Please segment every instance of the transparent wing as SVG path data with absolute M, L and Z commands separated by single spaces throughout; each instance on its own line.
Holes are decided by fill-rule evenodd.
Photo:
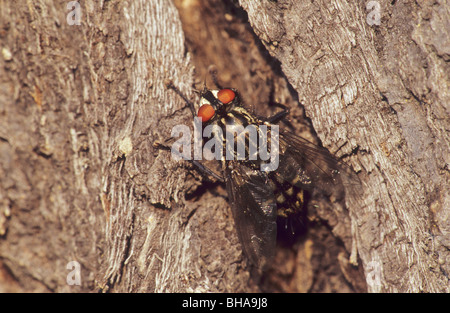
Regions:
M 317 188 L 327 193 L 332 194 L 338 192 L 344 192 L 347 187 L 357 188 L 361 186 L 361 182 L 355 172 L 347 165 L 332 155 L 327 150 L 312 143 L 305 139 L 288 132 L 280 132 L 280 158 L 279 167 L 275 174 L 280 179 L 287 180 L 303 189 L 310 189 Z
M 277 208 L 273 190 L 273 186 L 268 178 L 267 173 L 251 169 L 245 165 L 241 163 L 230 161 L 225 171 L 225 176 L 228 194 L 238 235 L 242 245 L 244 252 L 253 264 L 261 270 L 272 260 L 275 251 L 277 230 L 276 226 Z

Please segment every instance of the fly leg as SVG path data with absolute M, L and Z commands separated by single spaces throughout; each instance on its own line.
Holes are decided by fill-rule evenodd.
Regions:
M 274 106 L 275 105 L 283 109 L 283 110 L 266 119 L 268 122 L 272 124 L 277 123 L 290 113 L 290 109 L 286 106 L 276 102 L 274 102 Z
M 209 176 L 207 175 L 214 177 L 214 178 L 222 183 L 226 182 L 225 181 L 222 177 L 218 175 L 213 171 L 199 162 L 195 160 L 191 160 L 191 163 L 195 165 L 200 172 L 206 176 Z
M 184 159 L 194 165 L 199 172 L 205 177 L 209 179 L 209 177 L 213 177 L 214 179 L 223 183 L 226 181 L 223 178 L 207 167 L 203 165 L 203 164 L 196 160 L 194 160 Z M 160 150 L 171 150 L 171 147 L 167 144 L 169 141 L 173 139 L 174 138 L 171 138 L 163 142 L 157 141 L 153 142 L 153 147 Z
M 171 80 L 169 80 L 165 83 L 167 87 L 174 90 L 186 103 L 190 109 L 194 117 L 196 116 L 195 112 L 195 108 L 194 103 L 189 100 L 173 83 Z

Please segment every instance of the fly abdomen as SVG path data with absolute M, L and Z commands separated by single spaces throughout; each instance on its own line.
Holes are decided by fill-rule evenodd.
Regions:
M 282 217 L 287 218 L 294 214 L 298 213 L 302 211 L 304 206 L 304 190 L 292 183 L 296 180 L 294 175 L 294 181 L 285 180 L 277 173 L 273 175 L 276 188 L 275 187 L 274 193 L 276 198 L 277 206 L 277 215 Z

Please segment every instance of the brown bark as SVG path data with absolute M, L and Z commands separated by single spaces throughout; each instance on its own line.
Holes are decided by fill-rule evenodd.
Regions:
M 448 292 L 449 254 L 449 113 L 450 41 L 448 35 L 449 8 L 447 2 L 380 1 L 381 25 L 369 26 L 365 3 L 340 1 L 240 1 L 242 8 L 232 1 L 118 1 L 81 3 L 81 25 L 69 25 L 67 2 L 42 1 L 0 2 L 0 228 L 0 289 L 8 291 L 61 291 L 166 292 L 201 291 L 373 291 Z M 196 99 L 191 87 L 195 81 L 200 88 L 210 63 L 216 65 L 222 84 L 239 88 L 247 104 L 260 116 L 272 113 L 267 104 L 272 98 L 291 107 L 290 122 L 296 132 L 314 140 L 313 127 L 323 145 L 357 170 L 363 185 L 359 195 L 348 190 L 344 203 L 320 200 L 310 213 L 312 221 L 306 233 L 293 244 L 280 244 L 272 268 L 261 278 L 250 273 L 235 232 L 223 185 L 204 182 L 188 163 L 172 160 L 169 152 L 153 148 L 154 141 L 168 138 L 174 124 L 191 125 L 191 115 L 182 99 L 164 84 L 169 78 L 188 97 Z M 66 283 L 69 261 L 77 261 L 81 266 L 81 287 Z M 381 269 L 380 284 L 370 284 L 373 265 Z

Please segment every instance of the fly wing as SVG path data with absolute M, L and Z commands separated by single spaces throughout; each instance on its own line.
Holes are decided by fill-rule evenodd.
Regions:
M 273 190 L 273 186 L 267 175 L 267 173 L 252 169 L 243 164 L 230 161 L 225 170 L 226 185 L 238 235 L 245 253 L 252 263 L 261 270 L 272 258 L 275 252 L 277 231 L 276 227 L 277 208 Z
M 332 155 L 325 149 L 289 132 L 282 132 L 280 135 L 280 156 L 279 167 L 276 173 L 281 179 L 289 181 L 293 184 L 305 189 L 317 188 L 328 193 L 344 192 L 344 187 L 357 188 L 362 184 L 355 172 L 347 165 Z

